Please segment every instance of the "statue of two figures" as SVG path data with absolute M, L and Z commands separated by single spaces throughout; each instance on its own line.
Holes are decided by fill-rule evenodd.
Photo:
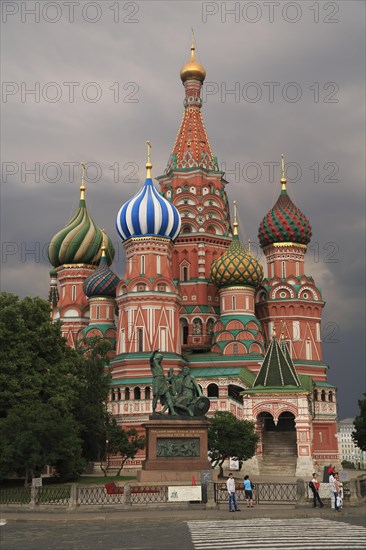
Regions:
M 168 376 L 165 376 L 164 369 L 162 365 L 163 355 L 156 349 L 150 357 L 150 366 L 153 376 L 152 390 L 153 394 L 153 401 L 152 408 L 153 414 L 156 414 L 156 408 L 159 400 L 163 408 L 158 414 L 164 414 L 167 410 L 170 415 L 178 416 L 203 417 L 210 407 L 209 399 L 202 395 L 202 390 L 190 373 L 190 368 L 186 365 L 178 376 L 173 373 L 173 369 L 169 369 Z

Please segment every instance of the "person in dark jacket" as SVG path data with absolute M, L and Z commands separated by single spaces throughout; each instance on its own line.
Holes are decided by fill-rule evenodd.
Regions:
M 317 501 L 319 502 L 320 508 L 324 507 L 324 505 L 321 500 L 320 498 L 319 491 L 320 484 L 318 480 L 317 479 L 317 474 L 313 472 L 313 477 L 310 483 L 309 482 L 309 486 L 313 493 L 313 504 L 314 508 L 317 507 Z

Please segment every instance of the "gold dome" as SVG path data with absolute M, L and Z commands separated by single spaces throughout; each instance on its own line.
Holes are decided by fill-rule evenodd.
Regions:
M 190 61 L 183 66 L 180 72 L 180 77 L 183 83 L 187 80 L 192 79 L 200 81 L 202 84 L 205 79 L 206 72 L 203 66 L 198 63 L 195 57 L 195 45 L 192 40 L 191 51 L 191 56 Z

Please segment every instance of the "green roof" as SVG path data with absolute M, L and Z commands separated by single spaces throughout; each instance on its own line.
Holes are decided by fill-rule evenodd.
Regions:
M 285 355 L 277 339 L 273 338 L 271 341 L 262 365 L 253 385 L 253 388 L 259 386 L 275 388 L 287 386 L 292 386 L 296 387 L 301 386 L 289 353 Z
M 316 386 L 323 387 L 336 388 L 336 386 L 330 384 L 325 382 L 315 381 L 314 380 L 314 385 Z
M 152 382 L 152 377 L 148 378 L 135 378 L 117 379 L 119 380 L 114 379 L 111 381 L 111 385 L 115 386 L 116 385 L 122 385 L 143 384 L 151 384 Z
M 237 377 L 239 378 L 241 367 L 208 367 L 206 368 L 198 368 L 192 369 L 191 373 L 192 373 L 195 378 L 200 378 L 223 377 Z
M 254 373 L 245 367 L 243 367 L 240 372 L 239 378 L 241 379 L 243 383 L 244 383 L 249 387 L 251 387 L 254 383 L 256 376 Z

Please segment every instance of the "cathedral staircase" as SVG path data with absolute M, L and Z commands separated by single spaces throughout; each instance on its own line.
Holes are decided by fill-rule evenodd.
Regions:
M 263 456 L 259 462 L 259 467 L 260 475 L 271 476 L 295 476 L 297 459 L 296 432 L 294 431 L 285 431 L 281 432 L 273 431 L 268 431 L 263 433 Z

